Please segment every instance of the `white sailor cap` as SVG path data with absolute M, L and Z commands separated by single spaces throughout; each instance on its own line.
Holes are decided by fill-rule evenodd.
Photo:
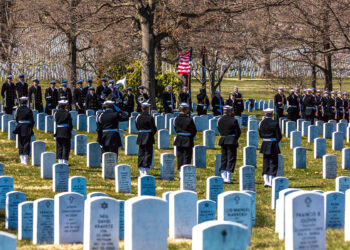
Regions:
M 186 103 L 181 103 L 180 106 L 182 108 L 189 108 L 189 105 Z
M 22 97 L 20 97 L 20 101 L 23 102 L 28 101 L 28 97 L 24 96 Z
M 232 108 L 232 106 L 226 105 L 223 107 L 223 110 L 231 110 Z
M 150 102 L 149 104 L 148 101 L 146 101 L 142 103 L 141 106 L 145 108 L 147 108 L 151 106 Z
M 61 100 L 57 103 L 60 105 L 67 105 L 68 104 L 68 100 Z
M 279 87 L 278 90 L 283 90 L 283 88 L 281 87 Z
M 237 89 L 238 89 L 238 86 L 235 86 L 232 88 Z
M 189 89 L 185 86 L 184 87 L 183 85 L 182 90 L 186 89 L 185 90 Z
M 274 110 L 271 108 L 266 108 L 268 109 L 264 109 L 263 112 L 267 114 L 269 114 L 273 113 Z
M 115 103 L 113 101 L 109 100 L 106 101 L 102 104 L 105 105 L 112 105 Z

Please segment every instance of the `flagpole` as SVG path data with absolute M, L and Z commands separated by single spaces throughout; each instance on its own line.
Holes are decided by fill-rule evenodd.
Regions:
M 188 78 L 188 90 L 191 97 L 191 74 L 192 66 L 190 66 L 190 70 L 187 80 Z M 192 58 L 192 46 L 190 49 L 190 56 L 189 60 L 191 64 Z

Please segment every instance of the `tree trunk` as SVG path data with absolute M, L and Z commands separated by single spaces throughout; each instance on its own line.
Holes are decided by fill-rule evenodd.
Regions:
M 264 78 L 269 78 L 271 75 L 271 54 L 273 50 L 274 49 L 269 48 L 262 51 L 263 55 L 262 60 L 262 70 L 261 77 Z
M 12 66 L 11 57 L 9 56 L 7 56 L 6 65 L 6 73 L 7 75 L 11 75 L 12 73 Z
M 317 75 L 316 66 L 314 65 L 312 65 L 312 73 L 311 86 L 312 88 L 316 88 Z
M 142 84 L 145 85 L 147 91 L 149 95 L 151 103 L 153 109 L 156 108 L 155 97 L 155 54 L 154 41 L 152 29 L 153 29 L 151 22 L 145 18 L 142 18 L 141 24 L 142 40 L 142 52 L 141 56 L 142 74 Z
M 162 56 L 161 45 L 161 41 L 160 41 L 156 44 L 155 51 L 155 70 L 156 74 L 158 74 L 162 73 Z
M 324 78 L 325 76 L 324 89 L 330 91 L 334 90 L 333 89 L 332 82 L 332 56 L 331 54 L 327 54 L 326 56 L 325 54 L 325 65 Z
M 69 39 L 69 56 L 68 69 L 67 76 L 69 80 L 69 84 L 72 89 L 74 89 L 77 81 L 77 46 L 76 41 L 77 41 L 76 37 L 72 37 L 74 38 Z
M 238 80 L 241 80 L 242 78 L 241 62 L 241 59 L 239 59 L 238 64 Z

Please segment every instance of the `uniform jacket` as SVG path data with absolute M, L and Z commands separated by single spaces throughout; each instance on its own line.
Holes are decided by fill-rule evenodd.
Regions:
M 120 136 L 118 130 L 120 121 L 124 121 L 128 120 L 128 116 L 124 114 L 126 113 L 120 112 L 115 112 L 114 113 L 112 109 L 107 109 L 97 116 L 97 124 L 98 142 L 102 145 L 109 147 L 110 147 L 114 146 L 118 148 L 122 145 Z M 114 130 L 112 131 L 106 131 L 108 130 Z
M 21 83 L 23 82 L 17 82 L 16 85 L 16 87 L 18 98 L 26 96 L 27 98 L 28 94 L 28 84 L 25 82 Z
M 217 126 L 218 124 L 218 130 L 221 136 L 219 143 L 220 146 L 232 145 L 234 147 L 238 147 L 238 140 L 241 134 L 241 131 L 238 122 L 233 116 L 223 115 L 222 117 L 218 119 Z
M 136 126 L 136 127 L 139 131 L 137 140 L 137 144 L 140 145 L 151 145 L 155 143 L 154 136 L 156 134 L 157 130 L 154 119 L 150 114 L 146 112 L 143 112 L 137 116 L 135 120 Z M 149 132 L 141 132 L 143 131 L 151 131 Z
M 72 103 L 72 93 L 70 88 L 67 88 L 65 92 L 61 87 L 58 91 L 58 97 L 59 101 L 62 100 L 68 100 L 70 106 Z
M 19 134 L 19 135 L 24 137 L 25 136 L 30 137 L 35 134 L 33 133 L 34 119 L 33 115 L 32 110 L 27 107 L 27 105 L 22 105 L 16 110 L 15 115 L 15 119 L 17 123 L 17 125 L 14 131 L 12 132 L 15 134 Z
M 202 106 L 206 105 L 207 107 L 207 109 L 210 104 L 208 96 L 204 93 L 201 93 L 197 95 L 197 102 L 198 100 L 197 104 L 198 106 Z
M 219 96 L 214 96 L 212 99 L 212 106 L 213 112 L 221 112 L 222 114 L 222 107 L 223 107 L 225 103 L 224 104 L 224 100 L 221 96 L 217 97 Z
M 88 109 L 95 110 L 99 109 L 98 108 L 98 99 L 96 94 L 95 93 L 92 95 L 89 93 L 88 93 L 85 100 L 85 107 L 88 111 Z
M 283 93 L 282 95 L 280 94 L 276 94 L 274 97 L 274 104 L 276 108 L 283 109 L 284 105 L 286 105 L 286 97 Z
M 85 100 L 84 102 L 84 97 L 83 88 L 76 88 L 74 91 L 74 95 L 73 93 L 74 98 L 73 98 L 74 100 L 74 104 L 76 105 L 80 105 L 78 106 L 82 109 L 84 106 Z
M 175 95 L 173 93 L 169 92 L 164 92 L 163 95 L 163 107 L 165 112 L 172 112 L 174 110 L 176 102 Z
M 234 92 L 235 96 L 235 102 L 233 103 L 234 113 L 240 113 L 244 111 L 244 106 L 242 98 L 243 98 L 241 93 L 237 92 Z
M 72 123 L 72 119 L 70 114 L 69 111 L 60 108 L 55 114 L 54 117 L 54 119 L 56 123 L 57 128 L 56 129 L 56 134 L 54 135 L 56 138 L 60 138 L 69 139 L 71 138 L 73 126 Z
M 6 106 L 14 106 L 15 100 L 17 99 L 16 94 L 16 88 L 14 84 L 13 83 L 9 84 L 8 82 L 5 82 L 2 87 L 1 92 L 2 98 L 5 100 L 6 97 Z
M 194 147 L 194 138 L 196 135 L 198 133 L 193 120 L 189 115 L 185 114 L 180 114 L 175 118 L 174 123 L 175 132 L 179 134 L 177 135 L 175 140 L 174 145 L 180 147 Z M 184 133 L 187 134 L 187 133 L 190 135 L 182 135 L 178 133 Z
M 269 138 L 269 139 L 273 138 L 277 141 L 263 141 L 261 146 L 260 153 L 267 154 L 267 155 L 278 154 L 280 153 L 280 150 L 278 144 L 282 138 L 281 132 L 279 127 L 279 123 L 271 118 L 263 118 L 263 119 L 259 124 L 259 134 L 261 138 Z
M 47 88 L 45 91 L 46 106 L 47 106 L 53 109 L 58 105 L 58 90 L 55 88 L 51 89 L 51 87 Z
M 31 86 L 29 89 L 28 94 L 29 99 L 29 103 L 33 105 L 33 103 L 36 110 L 38 105 L 42 105 L 42 95 L 41 86 L 37 85 L 35 88 L 35 86 Z M 34 103 L 33 102 L 34 100 Z

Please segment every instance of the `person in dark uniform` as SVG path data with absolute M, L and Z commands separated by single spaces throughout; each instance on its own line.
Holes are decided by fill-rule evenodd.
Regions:
M 337 114 L 336 116 L 337 118 L 336 119 L 338 123 L 342 118 L 343 120 L 344 108 L 342 96 L 342 92 L 339 91 L 337 94 L 336 101 L 336 110 Z
M 124 103 L 123 103 L 125 108 L 124 108 L 126 112 L 127 112 L 129 117 L 130 117 L 132 112 L 134 112 L 134 105 L 135 107 L 134 99 L 134 95 L 132 93 L 132 87 L 128 87 L 127 89 L 127 93 L 125 98 L 124 99 Z
M 97 140 L 100 145 L 102 154 L 106 152 L 115 152 L 118 156 L 118 148 L 122 145 L 120 136 L 118 130 L 120 121 L 124 121 L 128 120 L 128 115 L 118 109 L 115 113 L 113 109 L 114 102 L 110 100 L 103 102 L 103 112 L 97 116 L 97 130 L 98 136 Z
M 157 132 L 157 128 L 156 127 L 154 118 L 150 114 L 150 107 L 151 105 L 147 102 L 142 103 L 142 112 L 136 117 L 135 121 L 136 127 L 138 130 L 137 144 L 139 145 L 138 154 L 138 165 L 140 176 L 148 175 L 149 169 L 151 167 L 153 154 L 153 146 L 155 143 L 154 137 Z
M 59 101 L 63 100 L 67 100 L 68 102 L 68 110 L 70 111 L 72 108 L 72 93 L 70 88 L 68 88 L 68 82 L 67 80 L 63 80 L 61 86 L 61 87 L 58 91 L 58 99 Z
M 315 111 L 315 118 L 319 119 L 317 120 L 322 120 L 321 105 L 322 96 L 321 98 L 321 92 L 320 90 L 316 90 L 315 99 L 316 110 Z
M 46 105 L 45 110 L 46 114 L 51 115 L 52 115 L 52 110 L 56 109 L 56 108 L 58 104 L 58 91 L 55 87 L 56 81 L 51 81 L 50 83 L 50 87 L 45 90 L 45 95 Z
M 329 108 L 328 103 L 329 105 L 329 99 L 330 99 L 328 91 L 325 91 L 321 100 L 321 107 L 322 119 L 324 122 L 328 122 L 329 118 Z
M 276 119 L 278 122 L 279 118 L 284 116 L 284 110 L 286 103 L 286 97 L 283 93 L 283 88 L 279 87 L 281 88 L 278 88 L 278 92 L 274 97 L 274 103 L 276 114 Z
M 56 158 L 58 159 L 58 163 L 68 164 L 67 163 L 69 157 L 71 146 L 71 140 L 73 127 L 72 122 L 72 118 L 69 112 L 68 108 L 69 108 L 69 101 L 64 99 L 59 101 L 59 108 L 57 112 L 55 113 L 54 118 L 57 127 L 54 136 L 56 139 Z
M 349 120 L 349 104 L 348 93 L 346 92 L 344 92 L 343 95 L 344 112 L 344 120 L 345 118 L 348 122 Z
M 84 95 L 82 86 L 83 82 L 82 80 L 81 80 L 77 82 L 77 86 L 74 91 L 73 97 L 76 110 L 78 113 L 79 114 L 85 114 L 85 110 L 84 103 L 85 105 L 84 99 Z
M 315 105 L 316 105 L 314 96 L 311 93 L 311 89 L 307 89 L 306 94 L 304 97 L 302 106 L 302 110 L 305 115 L 304 119 L 307 121 L 310 121 L 312 125 L 314 124 L 315 110 Z
M 336 99 L 335 92 L 333 91 L 331 91 L 331 95 L 328 101 L 328 108 L 329 112 L 328 119 L 331 120 L 337 119 L 336 114 Z
M 101 85 L 98 86 L 96 90 L 96 94 L 98 98 L 99 102 L 99 108 L 101 108 L 103 103 L 105 102 L 107 98 L 111 93 L 112 92 L 110 88 L 108 88 L 107 83 L 107 79 L 105 78 L 104 77 L 101 81 Z
M 16 83 L 17 96 L 18 98 L 23 97 L 24 97 L 28 96 L 28 85 L 25 81 L 25 75 L 23 74 L 19 74 L 19 82 Z
M 87 95 L 89 92 L 89 88 L 92 87 L 93 81 L 93 79 L 88 79 L 87 82 L 88 84 L 89 85 L 83 88 L 84 101 L 84 103 L 86 99 L 85 99 Z
M 95 88 L 92 86 L 91 86 L 87 95 L 85 99 L 85 105 L 84 105 L 87 110 L 89 109 L 97 111 L 98 109 L 98 98 L 96 94 L 95 93 Z
M 217 90 L 215 91 L 215 95 L 212 99 L 212 109 L 215 117 L 216 116 L 222 115 L 222 108 L 224 105 L 224 100 L 221 95 L 219 90 Z
M 221 146 L 221 154 L 222 152 L 221 161 L 221 165 L 220 169 L 221 175 L 225 183 L 231 183 L 231 176 L 234 171 L 235 167 L 237 154 L 238 140 L 241 134 L 241 131 L 238 122 L 232 114 L 232 107 L 226 104 L 223 108 L 224 115 L 220 118 L 219 118 L 217 123 L 219 134 L 220 132 L 221 137 L 219 141 L 219 145 Z
M 234 86 L 234 92 L 235 98 L 234 96 L 235 102 L 233 104 L 233 112 L 235 116 L 241 116 L 241 114 L 244 110 L 243 98 L 242 94 L 238 92 L 238 86 Z
M 272 119 L 273 115 L 273 109 L 264 109 L 265 116 L 259 124 L 259 135 L 263 140 L 260 151 L 263 155 L 263 171 L 262 173 L 264 181 L 264 187 L 272 187 L 272 179 L 276 176 L 278 168 L 278 155 L 280 151 L 279 145 L 278 145 L 282 138 L 281 131 L 279 127 L 279 122 Z
M 300 93 L 300 89 L 299 87 L 295 87 L 294 89 L 294 93 L 298 100 L 299 106 L 298 120 L 300 118 L 302 118 L 302 114 L 301 110 L 302 106 L 302 95 Z
M 136 94 L 135 99 L 137 105 L 137 109 L 136 111 L 140 113 L 141 113 L 142 109 L 141 111 L 141 103 L 148 101 L 149 99 L 148 95 L 145 93 L 144 92 L 145 86 L 142 85 L 138 87 L 139 92 Z
M 172 92 L 172 88 L 169 84 L 166 88 L 166 92 L 163 93 L 163 100 L 162 98 L 164 111 L 166 113 L 172 113 L 174 112 L 175 102 L 176 104 L 175 96 Z
M 198 116 L 205 115 L 207 114 L 207 109 L 208 109 L 210 104 L 208 96 L 207 97 L 205 89 L 201 88 L 200 87 L 200 92 L 197 96 L 197 110 Z
M 197 130 L 193 120 L 190 116 L 190 111 L 188 103 L 181 103 L 179 107 L 180 113 L 174 120 L 174 128 L 177 134 L 174 144 L 176 146 L 177 162 L 177 167 L 180 172 L 182 165 L 192 164 L 191 163 L 194 144 L 194 138 L 197 134 Z
M 39 85 L 39 79 L 35 78 L 34 80 L 33 78 L 33 86 L 30 87 L 28 92 L 29 102 L 29 107 L 33 109 L 38 111 L 38 113 L 42 113 L 43 111 L 42 93 L 41 88 Z
M 292 121 L 297 121 L 297 120 L 299 117 L 299 109 L 300 111 L 299 105 L 299 101 L 297 96 L 295 95 L 294 90 L 293 88 L 290 92 L 290 94 L 287 98 L 288 106 L 287 113 L 288 111 L 288 119 Z
M 112 99 L 115 103 L 115 106 L 116 104 L 118 108 L 122 109 L 123 105 L 123 99 L 124 95 L 122 91 L 120 89 L 120 84 L 117 83 L 114 87 L 113 91 L 113 95 Z
M 15 119 L 17 123 L 17 125 L 13 133 L 18 135 L 18 142 L 19 154 L 21 162 L 21 164 L 23 164 L 27 165 L 28 163 L 28 156 L 30 152 L 31 141 L 31 137 L 34 135 L 33 131 L 34 123 L 34 119 L 33 115 L 32 110 L 27 107 L 28 97 L 25 96 L 20 98 L 20 107 L 16 110 L 15 115 Z
M 179 95 L 179 103 L 187 103 L 189 106 L 191 110 L 192 105 L 191 96 L 189 92 L 187 87 L 185 85 L 183 88 L 182 86 L 182 91 Z
M 234 102 L 237 100 L 235 100 L 235 96 L 234 92 L 231 92 L 229 95 L 228 99 L 225 101 L 225 105 L 231 106 L 232 108 L 233 111 Z
M 17 104 L 16 88 L 12 81 L 12 75 L 8 75 L 7 78 L 7 82 L 4 83 L 1 90 L 1 95 L 3 99 L 4 110 L 6 114 L 13 114 L 13 109 L 15 105 L 16 102 Z

